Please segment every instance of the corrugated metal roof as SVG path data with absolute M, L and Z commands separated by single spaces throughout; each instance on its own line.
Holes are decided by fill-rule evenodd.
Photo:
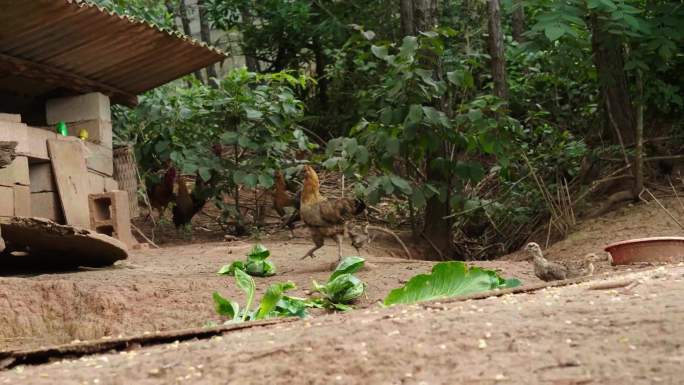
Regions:
M 224 53 L 205 44 L 176 32 L 167 31 L 137 19 L 108 12 L 92 4 L 79 0 L 0 0 L 0 76 L 18 76 L 47 82 L 55 89 L 67 89 L 77 92 L 99 91 L 109 95 L 115 103 L 131 105 L 135 103 L 136 95 L 224 59 Z M 45 86 L 37 89 L 31 88 L 21 90 L 25 96 L 37 96 L 46 94 Z

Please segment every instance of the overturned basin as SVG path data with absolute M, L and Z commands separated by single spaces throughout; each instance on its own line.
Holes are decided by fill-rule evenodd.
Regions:
M 664 262 L 671 263 L 684 261 L 684 237 L 651 237 L 653 238 L 632 239 L 611 244 L 605 247 L 605 251 L 609 252 L 612 257 L 614 265 L 624 265 L 639 262 Z

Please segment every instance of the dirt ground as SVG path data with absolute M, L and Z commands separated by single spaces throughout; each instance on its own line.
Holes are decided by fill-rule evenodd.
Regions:
M 368 285 L 368 294 L 351 313 L 329 315 L 318 313 L 308 320 L 229 333 L 220 338 L 156 346 L 125 352 L 91 356 L 39 366 L 18 367 L 0 373 L 0 383 L 121 384 L 213 383 L 394 384 L 499 383 L 600 384 L 649 383 L 677 383 L 684 374 L 684 334 L 679 329 L 684 319 L 684 266 L 637 268 L 629 280 L 641 283 L 631 290 L 589 290 L 590 283 L 477 301 L 413 306 L 383 309 L 376 303 L 415 274 L 428 271 L 432 263 L 393 258 L 401 252 L 385 240 L 361 252 L 371 265 L 358 274 Z M 133 252 L 129 259 L 112 268 L 35 274 L 13 272 L 0 279 L 0 350 L 37 347 L 73 341 L 202 326 L 209 321 L 217 321 L 210 295 L 214 290 L 243 302 L 231 279 L 214 275 L 219 266 L 244 257 L 253 240 L 232 242 L 206 242 Z M 660 235 L 681 235 L 681 230 L 654 205 L 642 204 L 578 225 L 575 232 L 546 251 L 551 259 L 569 259 L 600 252 L 606 243 L 637 237 Z M 336 251 L 331 243 L 313 260 L 298 260 L 311 245 L 306 237 L 289 240 L 281 234 L 263 239 L 280 271 L 276 277 L 256 280 L 260 295 L 271 282 L 293 280 L 299 288 L 292 293 L 303 297 L 312 280 L 326 280 Z M 499 270 L 504 276 L 521 278 L 525 285 L 539 283 L 528 264 L 516 253 L 498 261 L 472 262 L 479 266 Z M 626 279 L 612 277 L 618 268 L 601 265 L 595 279 Z M 665 203 L 678 216 L 676 200 Z M 356 255 L 352 247 L 345 247 L 345 255 Z

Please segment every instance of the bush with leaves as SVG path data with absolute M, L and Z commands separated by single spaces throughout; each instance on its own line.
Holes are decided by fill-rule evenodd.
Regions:
M 256 244 L 247 255 L 246 261 L 235 261 L 228 265 L 225 265 L 216 273 L 220 275 L 234 275 L 235 270 L 241 270 L 252 276 L 264 277 L 271 276 L 276 274 L 276 267 L 271 261 L 266 259 L 270 256 L 270 251 L 264 246 L 260 244 Z
M 151 91 L 140 98 L 140 105 L 135 109 L 116 108 L 115 115 L 117 141 L 135 143 L 136 157 L 144 170 L 154 171 L 165 168 L 169 164 L 175 165 L 184 174 L 196 175 L 206 181 L 212 180 L 212 193 L 223 212 L 223 220 L 234 218 L 240 220 L 239 199 L 232 205 L 226 205 L 221 198 L 224 192 L 237 196 L 239 186 L 250 188 L 271 188 L 274 182 L 273 176 L 276 169 L 289 170 L 296 166 L 295 152 L 316 149 L 299 125 L 304 116 L 304 105 L 295 95 L 310 84 L 310 78 L 283 72 L 263 75 L 249 72 L 245 69 L 235 69 L 210 87 L 194 79 L 188 77 L 188 84 L 174 83 Z M 229 149 L 229 156 L 219 156 L 209 149 L 218 146 Z

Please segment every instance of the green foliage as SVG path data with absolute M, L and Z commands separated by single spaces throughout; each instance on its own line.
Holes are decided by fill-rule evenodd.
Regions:
M 342 169 L 348 175 L 367 175 L 370 169 L 379 170 L 383 174 L 368 177 L 365 184 L 357 186 L 357 191 L 364 194 L 371 203 L 377 202 L 382 196 L 393 195 L 408 197 L 416 208 L 423 208 L 430 197 L 437 195 L 443 200 L 459 195 L 459 190 L 467 184 L 478 182 L 485 174 L 484 164 L 475 159 L 481 156 L 495 156 L 505 163 L 507 136 L 520 129 L 518 123 L 508 116 L 503 102 L 489 95 L 473 96 L 475 85 L 471 65 L 466 61 L 449 61 L 438 74 L 433 69 L 435 60 L 448 61 L 447 48 L 456 33 L 448 28 L 436 32 L 424 33 L 417 37 L 408 35 L 397 49 L 388 44 L 371 45 L 369 49 L 378 61 L 377 67 L 382 69 L 382 81 L 367 92 L 367 103 L 374 107 L 366 109 L 364 118 L 349 132 L 351 136 L 331 140 L 326 149 L 326 167 Z M 396 161 L 403 158 L 407 169 L 415 167 L 429 171 L 413 178 L 396 173 Z M 457 183 L 450 186 L 444 185 L 445 176 L 456 176 Z M 443 105 L 442 100 L 456 101 L 455 105 Z M 444 145 L 449 148 L 449 156 L 443 152 Z M 426 174 L 436 175 L 438 178 L 425 178 Z M 454 157 L 454 152 L 469 156 Z
M 352 309 L 348 305 L 360 297 L 365 292 L 365 284 L 353 274 L 363 267 L 365 260 L 360 257 L 346 257 L 338 265 L 325 284 L 319 284 L 315 281 L 313 282 L 314 290 L 322 295 L 322 298 L 313 301 L 324 307 L 342 311 L 346 311 Z
M 216 311 L 219 315 L 227 317 L 230 322 L 241 322 L 271 318 L 297 316 L 304 319 L 308 314 L 306 308 L 311 306 L 301 299 L 287 296 L 284 293 L 289 290 L 295 289 L 296 285 L 290 281 L 283 283 L 275 283 L 269 286 L 266 292 L 262 298 L 257 309 L 252 312 L 251 308 L 254 298 L 256 285 L 252 277 L 251 277 L 239 269 L 234 271 L 234 275 L 237 286 L 246 293 L 247 297 L 245 306 L 241 311 L 237 302 L 222 297 L 218 292 L 214 292 L 212 296 L 214 301 Z
M 264 246 L 260 244 L 256 244 L 248 253 L 246 261 L 235 261 L 228 265 L 225 265 L 216 273 L 220 275 L 234 275 L 236 270 L 241 270 L 252 276 L 264 277 L 271 276 L 276 274 L 276 267 L 271 261 L 266 259 L 270 256 L 270 251 Z
M 217 198 L 216 203 L 223 211 L 222 220 L 233 218 L 240 220 L 240 213 L 235 207 L 225 205 L 220 197 L 224 193 L 236 193 L 238 185 L 253 188 L 270 188 L 273 184 L 273 176 L 276 169 L 288 169 L 298 166 L 294 160 L 296 151 L 309 151 L 315 149 L 300 125 L 304 115 L 304 105 L 295 94 L 310 85 L 310 78 L 287 73 L 255 74 L 241 68 L 230 72 L 211 87 L 189 77 L 186 84 L 174 83 L 156 89 L 140 97 L 140 105 L 135 109 L 115 108 L 116 142 L 135 143 L 136 157 L 144 170 L 160 170 L 170 163 L 186 174 L 195 174 L 206 182 L 211 181 L 211 189 L 206 192 L 208 196 Z M 211 149 L 218 145 L 231 148 L 233 155 L 220 157 Z M 155 179 L 149 173 L 147 179 Z
M 469 268 L 465 263 L 457 261 L 439 263 L 434 265 L 430 274 L 421 274 L 413 277 L 402 287 L 391 291 L 384 301 L 385 306 L 400 304 L 410 304 L 418 302 L 459 296 L 497 289 L 517 287 L 522 283 L 516 279 L 504 279 L 494 271 L 473 267 Z

